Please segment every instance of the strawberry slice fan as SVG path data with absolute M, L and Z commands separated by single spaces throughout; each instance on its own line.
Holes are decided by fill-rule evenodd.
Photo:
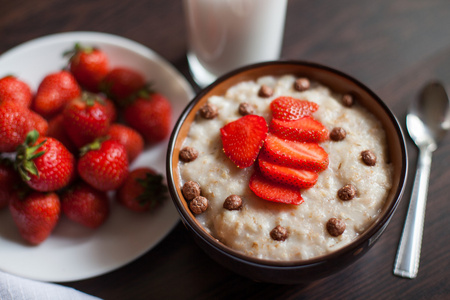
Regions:
M 327 168 L 329 163 L 328 154 L 319 144 L 329 139 L 329 132 L 323 124 L 315 119 L 312 115 L 319 108 L 318 104 L 305 100 L 301 100 L 290 97 L 280 97 L 273 100 L 270 105 L 272 113 L 272 119 L 269 127 L 263 117 L 255 115 L 248 115 L 227 124 L 221 130 L 221 135 L 224 152 L 238 168 L 246 168 L 254 165 L 254 173 L 250 179 L 249 186 L 253 193 L 264 200 L 287 204 L 300 204 L 304 202 L 301 193 L 301 189 L 311 188 L 316 184 L 319 174 Z

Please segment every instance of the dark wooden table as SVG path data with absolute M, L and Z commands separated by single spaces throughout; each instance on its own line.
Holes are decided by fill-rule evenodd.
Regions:
M 359 261 L 339 273 L 308 285 L 284 286 L 254 282 L 233 273 L 214 262 L 194 243 L 181 223 L 157 246 L 135 261 L 110 273 L 94 278 L 62 284 L 105 299 L 217 299 L 246 298 L 263 299 L 267 298 L 298 299 L 450 299 L 450 170 L 450 134 L 434 154 L 433 159 L 419 276 L 413 280 L 399 278 L 393 275 L 392 270 L 397 247 L 406 213 L 418 151 L 407 137 L 410 166 L 408 184 L 401 204 L 386 231 L 377 244 Z M 450 2 L 446 0 L 402 0 L 318 1 L 289 0 L 282 56 L 283 58 L 308 60 L 328 65 L 358 78 L 382 98 L 397 116 L 403 128 L 407 105 L 418 93 L 422 85 L 432 79 L 439 79 L 450 88 Z M 115 34 L 134 40 L 154 50 L 169 61 L 191 81 L 186 60 L 186 34 L 181 1 L 151 0 L 118 1 L 114 0 L 89 0 L 75 1 L 63 0 L 16 1 L 0 0 L 0 53 L 28 40 L 52 33 L 71 31 L 97 31 Z

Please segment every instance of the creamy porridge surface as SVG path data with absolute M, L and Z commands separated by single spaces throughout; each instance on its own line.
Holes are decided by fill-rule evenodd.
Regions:
M 294 76 L 288 75 L 280 77 L 262 77 L 255 81 L 242 82 L 232 87 L 222 96 L 213 96 L 207 100 L 218 107 L 219 115 L 212 120 L 204 119 L 197 115 L 183 144 L 197 149 L 199 153 L 198 158 L 188 163 L 181 162 L 179 166 L 182 183 L 191 180 L 199 183 L 204 197 L 209 201 L 208 209 L 196 217 L 205 229 L 225 245 L 252 256 L 265 259 L 286 260 L 307 259 L 329 253 L 351 242 L 367 228 L 379 214 L 391 186 L 392 178 L 392 166 L 387 161 L 387 150 L 385 133 L 380 122 L 368 111 L 356 103 L 351 108 L 342 105 L 340 100 L 342 96 L 316 82 L 311 82 L 311 87 L 306 91 L 300 92 L 293 89 Z M 319 108 L 312 116 L 330 130 L 335 127 L 343 127 L 347 133 L 346 138 L 342 141 L 337 142 L 329 140 L 320 144 L 329 155 L 329 167 L 320 174 L 316 186 L 302 190 L 303 203 L 299 205 L 288 205 L 270 202 L 259 198 L 251 191 L 248 185 L 254 167 L 239 170 L 223 152 L 219 129 L 228 123 L 241 117 L 238 112 L 239 103 L 246 102 L 250 104 L 256 109 L 253 113 L 264 117 L 269 124 L 271 119 L 270 102 L 280 96 L 291 96 L 295 98 L 308 100 L 319 104 Z M 342 235 L 334 237 L 328 233 L 325 225 L 330 218 L 338 218 L 346 222 L 346 229 Z M 224 199 L 233 194 L 238 195 L 243 199 L 243 207 L 239 210 L 230 211 L 223 208 Z M 356 197 L 350 201 L 343 201 L 338 198 L 337 191 L 346 184 L 353 184 L 357 189 Z M 289 237 L 284 241 L 274 241 L 268 233 L 278 225 L 285 227 L 289 233 Z M 377 162 L 375 166 L 365 166 L 361 160 L 361 152 L 369 149 L 377 155 Z M 262 98 L 257 95 L 262 84 L 273 88 L 274 94 L 268 98 Z

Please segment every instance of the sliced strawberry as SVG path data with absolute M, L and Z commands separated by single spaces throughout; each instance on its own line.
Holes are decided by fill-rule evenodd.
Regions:
M 314 142 L 319 143 L 324 141 L 329 138 L 329 133 L 325 126 L 321 123 L 310 116 L 305 116 L 297 120 L 291 121 L 285 121 L 276 119 L 272 119 L 270 126 L 270 132 L 282 138 L 302 142 Z
M 220 129 L 224 153 L 240 168 L 244 168 L 252 166 L 257 157 L 263 144 L 268 131 L 267 123 L 263 117 L 255 115 L 247 115 L 234 121 L 229 123 Z
M 316 184 L 318 177 L 318 173 L 313 171 L 302 169 L 298 169 L 284 166 L 272 163 L 263 156 L 265 155 L 259 156 L 258 161 L 259 168 L 262 174 L 268 179 L 284 184 L 301 188 L 309 188 Z
M 255 173 L 251 176 L 249 184 L 250 189 L 259 197 L 265 200 L 275 202 L 298 205 L 304 202 L 299 189 L 294 187 L 278 183 L 269 179 L 265 178 L 259 171 L 255 171 Z
M 262 151 L 263 154 L 271 161 L 277 164 L 289 167 L 298 168 L 314 171 L 324 171 L 328 166 L 329 161 L 328 159 L 328 155 L 324 149 L 316 143 L 303 143 L 281 139 L 276 136 L 269 134 L 266 138 Z
M 302 117 L 309 115 L 318 110 L 319 106 L 316 103 L 305 100 L 301 100 L 291 97 L 283 96 L 275 99 L 271 102 L 270 107 L 273 114 L 273 118 L 287 121 L 296 120 Z

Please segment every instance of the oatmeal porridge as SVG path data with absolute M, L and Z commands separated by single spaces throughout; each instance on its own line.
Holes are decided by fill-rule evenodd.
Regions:
M 337 94 L 322 84 L 289 75 L 278 77 L 264 76 L 255 81 L 244 81 L 232 87 L 222 96 L 213 96 L 208 99 L 208 104 L 199 111 L 184 142 L 180 157 L 179 169 L 185 197 L 198 220 L 207 231 L 224 244 L 245 254 L 264 259 L 287 260 L 303 260 L 323 255 L 336 250 L 351 242 L 369 227 L 379 214 L 391 187 L 393 167 L 388 161 L 386 136 L 381 124 L 376 118 L 349 95 Z M 321 123 L 329 131 L 329 138 L 319 144 L 328 155 L 328 167 L 318 173 L 318 179 L 312 187 L 299 189 L 303 202 L 297 205 L 278 203 L 265 200 L 255 195 L 248 185 L 256 166 L 240 168 L 224 153 L 220 130 L 226 125 L 247 115 L 257 115 L 263 117 L 269 125 L 272 119 L 271 102 L 281 96 L 288 96 L 318 104 L 318 109 L 312 113 L 312 117 Z

